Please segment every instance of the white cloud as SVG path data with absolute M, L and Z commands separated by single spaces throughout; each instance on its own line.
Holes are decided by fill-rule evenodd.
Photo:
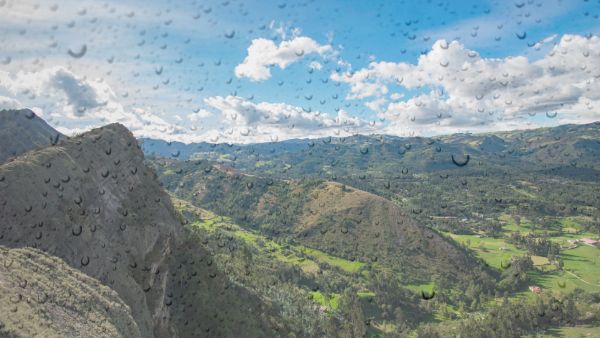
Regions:
M 382 108 L 383 105 L 387 102 L 385 98 L 381 97 L 380 97 L 376 99 L 365 103 L 365 106 L 372 110 L 376 112 L 380 112 Z
M 275 66 L 284 69 L 291 64 L 298 61 L 307 55 L 315 53 L 324 56 L 332 52 L 333 48 L 329 45 L 321 45 L 312 39 L 307 37 L 299 36 L 291 39 L 283 41 L 277 46 L 274 41 L 262 38 L 252 40 L 251 44 L 248 48 L 246 57 L 242 63 L 236 66 L 235 73 L 238 78 L 246 77 L 254 81 L 260 81 L 265 80 L 271 77 L 271 72 L 270 67 Z
M 437 133 L 460 131 L 470 128 L 485 129 L 501 129 L 527 119 L 532 115 L 558 111 L 556 122 L 589 122 L 600 119 L 598 112 L 600 105 L 600 38 L 594 36 L 590 38 L 573 35 L 564 35 L 545 57 L 533 62 L 522 56 L 502 58 L 483 58 L 476 52 L 465 48 L 461 43 L 455 41 L 448 43 L 443 40 L 435 42 L 430 52 L 420 57 L 417 64 L 386 62 L 371 62 L 368 67 L 352 72 L 331 74 L 332 80 L 346 83 L 351 87 L 347 99 L 376 98 L 370 105 L 376 109 L 381 98 L 399 99 L 398 91 L 389 88 L 400 86 L 407 90 L 414 90 L 427 93 L 415 95 L 402 101 L 391 102 L 380 117 L 387 119 L 388 125 L 385 131 L 393 134 L 412 125 L 414 129 L 429 129 L 425 126 L 434 126 Z
M 265 102 L 255 103 L 236 96 L 218 96 L 206 98 L 204 102 L 208 109 L 198 109 L 182 118 L 177 115 L 172 116 L 182 125 L 171 124 L 164 118 L 151 112 L 151 107 L 126 107 L 120 103 L 117 97 L 107 82 L 80 77 L 63 67 L 53 67 L 36 72 L 19 72 L 15 74 L 0 71 L 0 104 L 6 108 L 20 108 L 24 106 L 16 99 L 23 96 L 28 102 L 35 102 L 33 109 L 59 131 L 69 135 L 84 132 L 92 128 L 115 122 L 121 123 L 131 130 L 136 137 L 145 137 L 179 141 L 188 143 L 201 141 L 250 143 L 255 142 L 266 142 L 294 138 L 306 138 L 336 135 L 348 135 L 373 129 L 361 119 L 351 116 L 341 109 L 333 118 L 321 112 L 308 112 L 301 108 L 283 103 L 273 103 Z M 220 120 L 220 124 L 214 123 Z
M 553 34 L 553 35 L 547 37 L 537 42 L 533 45 L 533 48 L 537 50 L 541 49 L 543 46 L 548 44 L 554 41 L 558 36 L 557 34 Z
M 200 109 L 196 112 L 192 113 L 187 116 L 190 121 L 195 122 L 200 122 L 207 118 L 212 117 L 213 114 L 210 112 L 204 109 Z
M 295 138 L 310 138 L 334 135 L 348 135 L 359 132 L 365 132 L 371 130 L 366 122 L 356 117 L 351 116 L 341 109 L 335 117 L 331 117 L 326 114 L 318 112 L 308 112 L 301 108 L 283 103 L 272 103 L 266 102 L 254 103 L 237 96 L 229 96 L 225 97 L 217 96 L 205 99 L 206 104 L 221 114 L 226 125 L 220 139 L 226 139 L 231 142 L 243 143 L 256 142 L 264 142 Z
M 20 109 L 23 107 L 21 103 L 17 100 L 9 97 L 3 96 L 0 95 L 0 110 L 5 109 Z
M 8 100 L 0 99 L 0 103 L 4 106 L 6 101 L 8 105 L 23 107 L 17 98 L 22 97 L 36 102 L 35 109 L 52 125 L 60 131 L 67 134 L 79 133 L 96 127 L 115 122 L 122 123 L 137 136 L 142 137 L 172 138 L 184 133 L 184 129 L 167 122 L 162 118 L 149 112 L 149 109 L 135 108 L 130 108 L 127 112 L 123 105 L 119 103 L 115 94 L 108 84 L 102 81 L 83 78 L 76 75 L 63 67 L 53 67 L 36 72 L 25 72 L 21 71 L 15 74 L 0 71 L 0 93 L 8 93 Z
M 314 70 L 321 70 L 323 66 L 322 65 L 322 64 L 316 61 L 312 61 L 309 65 L 310 68 Z

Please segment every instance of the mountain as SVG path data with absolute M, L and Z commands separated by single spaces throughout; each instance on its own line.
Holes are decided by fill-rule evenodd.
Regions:
M 169 329 L 160 317 L 167 307 L 162 303 L 148 302 L 149 298 L 164 298 L 166 291 L 163 287 L 152 288 L 153 285 L 164 286 L 168 275 L 149 273 L 162 270 L 167 271 L 166 262 L 170 248 L 183 236 L 182 229 L 173 226 L 178 219 L 166 196 L 158 186 L 152 183 L 152 173 L 142 165 L 143 157 L 129 131 L 120 125 L 109 125 L 56 145 L 29 152 L 13 161 L 0 166 L 0 223 L 4 225 L 0 233 L 0 243 L 10 247 L 35 247 L 64 260 L 70 265 L 97 279 L 117 291 L 123 300 L 130 306 L 143 336 Z M 145 287 L 151 292 L 146 296 Z
M 188 145 L 193 160 L 207 160 L 245 174 L 285 180 L 307 178 L 338 182 L 391 200 L 420 224 L 446 231 L 460 231 L 472 234 L 484 231 L 490 234 L 498 230 L 499 217 L 516 209 L 533 217 L 578 217 L 583 210 L 586 216 L 596 219 L 597 212 L 593 211 L 597 194 L 593 188 L 600 178 L 600 122 L 586 124 L 479 134 L 458 134 L 439 136 L 431 138 L 415 137 L 402 138 L 383 135 L 359 135 L 341 138 L 326 138 L 314 140 L 294 140 L 272 143 L 245 145 L 216 144 L 202 147 L 211 151 L 193 151 L 193 145 Z M 166 158 L 182 161 L 183 150 L 176 159 L 167 152 Z M 591 227 L 600 227 L 597 222 L 585 222 Z M 151 150 L 153 143 L 145 140 L 144 144 Z M 466 225 L 476 221 L 478 226 Z M 298 149 L 298 142 L 305 143 Z
M 94 279 L 69 266 L 59 259 L 34 248 L 8 249 L 0 245 L 0 314 L 0 337 L 32 337 L 36 336 L 57 337 L 93 336 L 98 337 L 141 337 L 139 329 L 131 314 L 131 310 L 119 297 L 117 293 Z
M 434 137 L 399 137 L 384 135 L 360 135 L 337 138 L 330 137 L 310 140 L 288 140 L 280 142 L 244 145 L 199 143 L 195 144 L 172 143 L 159 140 L 143 139 L 142 148 L 147 155 L 181 160 L 202 159 L 213 161 L 249 173 L 284 178 L 300 178 L 305 176 L 341 179 L 354 176 L 395 177 L 405 173 L 436 172 L 447 170 L 451 172 L 470 171 L 473 167 L 498 172 L 515 169 L 530 171 L 558 168 L 590 168 L 596 165 L 600 143 L 600 122 L 580 125 L 565 125 L 556 127 L 481 134 L 457 134 Z
M 435 275 L 452 280 L 477 278 L 470 274 L 475 271 L 485 273 L 480 265 L 461 248 L 426 227 L 418 225 L 411 216 L 403 211 L 391 201 L 368 192 L 338 183 L 321 180 L 293 180 L 283 181 L 241 174 L 233 170 L 219 167 L 205 161 L 195 161 L 155 160 L 154 167 L 165 187 L 179 197 L 218 214 L 231 217 L 237 223 L 258 231 L 269 236 L 287 238 L 305 246 L 317 249 L 349 260 L 382 264 L 391 268 L 402 274 L 407 282 L 417 283 L 430 282 Z
M 27 152 L 14 160 L 0 166 L 0 244 L 10 248 L 33 247 L 64 260 L 68 264 L 116 291 L 121 299 L 129 306 L 142 337 L 189 337 L 200 331 L 209 336 L 236 336 L 246 333 L 256 336 L 272 336 L 277 329 L 283 334 L 287 331 L 285 323 L 277 323 L 274 309 L 243 287 L 229 281 L 212 260 L 211 255 L 198 241 L 188 237 L 179 214 L 174 210 L 169 197 L 159 185 L 154 172 L 144 165 L 143 156 L 133 135 L 122 125 L 112 124 L 63 141 L 55 145 Z
M 165 156 L 151 155 L 152 143 L 145 139 L 142 147 L 149 155 L 145 161 L 154 169 L 163 185 L 172 195 L 191 225 L 206 238 L 217 239 L 211 245 L 231 274 L 262 294 L 272 294 L 260 287 L 267 284 L 290 293 L 304 294 L 339 323 L 334 329 L 351 323 L 352 331 L 346 335 L 441 337 L 451 331 L 464 336 L 489 334 L 488 327 L 507 332 L 504 336 L 520 336 L 554 327 L 594 321 L 593 317 L 582 315 L 597 306 L 597 274 L 590 272 L 597 249 L 569 246 L 574 239 L 585 237 L 597 239 L 600 228 L 598 202 L 600 123 L 528 130 L 481 134 L 458 134 L 427 138 L 400 138 L 388 136 L 357 136 L 248 145 L 217 144 L 187 145 L 159 141 Z M 521 302 L 531 286 L 541 285 L 544 299 Z M 516 312 L 525 319 L 512 328 L 509 319 L 490 326 L 500 311 L 505 319 Z M 564 298 L 591 297 L 576 310 Z M 226 253 L 234 246 L 247 254 L 235 258 Z M 559 317 L 546 315 L 564 306 Z
M 0 110 L 0 141 L 0 163 L 33 149 L 47 146 L 53 143 L 55 144 L 60 140 L 66 138 L 62 134 L 50 127 L 44 120 L 40 118 L 32 111 L 28 109 L 20 110 Z
M 458 335 L 471 331 L 482 337 L 497 315 L 504 319 L 493 327 L 511 337 L 569 323 L 593 324 L 598 298 L 576 288 L 593 291 L 598 278 L 586 267 L 594 265 L 592 248 L 565 247 L 569 239 L 598 236 L 598 124 L 477 135 L 459 134 L 429 138 L 401 138 L 386 136 L 360 136 L 289 141 L 257 145 L 200 144 L 193 148 L 181 144 L 156 141 L 168 158 L 143 154 L 154 145 L 150 139 L 139 145 L 130 132 L 116 123 L 74 137 L 34 147 L 0 166 L 0 298 L 7 300 L 0 308 L 0 332 L 19 337 L 30 336 L 43 329 L 45 335 L 173 337 L 192 337 L 441 336 L 450 329 Z M 529 285 L 543 285 L 548 293 L 540 304 L 522 298 Z M 512 328 L 511 314 L 517 310 L 522 321 Z M 547 320 L 535 321 L 541 311 Z

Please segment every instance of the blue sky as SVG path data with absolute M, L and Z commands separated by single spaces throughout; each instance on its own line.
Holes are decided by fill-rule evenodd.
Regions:
M 4 108 L 31 107 L 62 132 L 75 133 L 110 122 L 122 122 L 137 135 L 190 142 L 204 140 L 216 142 L 262 142 L 292 138 L 361 134 L 430 135 L 467 131 L 480 132 L 599 120 L 597 89 L 600 76 L 599 2 L 590 0 L 506 1 L 172 1 L 44 1 L 0 0 L 0 103 Z

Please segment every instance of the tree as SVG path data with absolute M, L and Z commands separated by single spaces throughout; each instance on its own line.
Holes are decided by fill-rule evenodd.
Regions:
M 344 336 L 353 337 L 363 337 L 366 333 L 367 328 L 366 327 L 365 319 L 360 302 L 355 290 L 347 288 L 340 297 L 339 302 L 339 306 L 341 317 L 343 318 Z

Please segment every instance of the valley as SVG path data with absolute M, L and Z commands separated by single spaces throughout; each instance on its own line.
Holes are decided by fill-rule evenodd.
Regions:
M 600 338 L 600 0 L 429 0 L 425 1 L 293 0 L 0 0 L 0 338 Z
M 150 156 L 147 162 L 156 170 L 163 185 L 178 198 L 215 211 L 253 234 L 241 236 L 252 241 L 259 235 L 285 242 L 288 255 L 281 256 L 279 247 L 271 247 L 273 258 L 298 266 L 302 273 L 311 273 L 324 255 L 340 257 L 326 259 L 348 273 L 352 265 L 340 262 L 356 263 L 357 276 L 345 281 L 361 299 L 371 298 L 368 335 L 377 336 L 392 334 L 414 336 L 443 334 L 452 323 L 465 329 L 473 319 L 503 307 L 510 308 L 546 299 L 564 299 L 580 293 L 595 295 L 600 291 L 598 268 L 600 248 L 586 242 L 597 240 L 599 227 L 597 157 L 594 143 L 600 144 L 599 124 L 591 124 L 486 136 L 464 135 L 434 139 L 394 139 L 357 137 L 311 141 L 302 146 L 302 141 L 252 145 L 198 145 L 164 144 L 157 149 L 146 139 L 141 146 Z M 422 248 L 423 241 L 432 241 L 438 236 L 454 246 L 465 258 L 459 258 L 446 249 L 430 263 L 423 261 L 411 267 L 409 262 L 394 259 L 394 251 L 381 251 L 381 244 L 392 235 L 379 227 L 380 217 L 368 222 L 370 209 L 380 216 L 385 213 L 379 207 L 391 201 L 399 211 L 392 219 L 423 225 L 432 230 L 409 251 Z M 398 324 L 399 318 L 407 318 L 396 310 L 397 317 L 390 317 L 385 299 L 378 298 L 376 275 L 409 292 L 394 296 L 423 303 L 423 315 L 406 322 L 438 323 L 419 327 Z M 331 311 L 339 308 L 338 292 L 313 291 L 307 286 L 300 286 L 315 303 Z M 562 327 L 563 319 L 556 319 L 518 332 L 542 332 L 541 327 Z M 470 266 L 471 275 L 448 279 L 461 271 L 456 266 Z M 457 165 L 454 153 L 469 155 L 465 165 Z M 370 196 L 381 196 L 387 200 L 370 202 Z M 366 230 L 365 234 L 355 233 L 357 226 Z M 562 329 L 551 332 L 569 332 L 568 326 Z M 424 257 L 433 249 L 425 246 Z M 320 231 L 317 238 L 311 239 L 315 230 Z M 437 327 L 423 334 L 424 328 Z M 158 158 L 155 149 L 163 152 Z M 367 246 L 374 239 L 376 246 Z M 597 312 L 597 306 L 588 309 Z
M 376 136 L 317 140 L 304 145 L 299 141 L 251 145 L 186 145 L 201 152 L 181 149 L 182 145 L 135 139 L 122 125 L 114 124 L 45 144 L 28 144 L 30 150 L 6 159 L 0 166 L 0 252 L 8 278 L 0 287 L 0 299 L 22 300 L 45 294 L 49 302 L 15 302 L 17 315 L 2 317 L 0 332 L 20 337 L 43 330 L 51 335 L 75 335 L 100 330 L 110 335 L 151 337 L 236 336 L 437 337 L 454 336 L 485 337 L 539 336 L 558 337 L 594 336 L 600 329 L 600 226 L 598 158 L 590 142 L 600 143 L 600 124 L 569 126 L 493 136 L 457 135 L 433 139 L 396 139 Z M 24 268 L 14 269 L 12 257 L 47 262 L 56 270 L 55 283 L 93 305 L 105 304 L 112 309 L 98 324 L 58 327 L 56 313 L 68 308 L 71 316 L 99 316 L 97 308 L 78 309 L 48 291 L 49 281 Z M 46 328 L 39 325 L 19 326 L 21 312 L 30 316 L 46 316 Z M 91 296 L 83 296 L 72 278 L 90 285 Z M 4 114 L 14 120 L 27 111 Z M 547 141 L 554 152 L 550 157 L 547 151 Z

